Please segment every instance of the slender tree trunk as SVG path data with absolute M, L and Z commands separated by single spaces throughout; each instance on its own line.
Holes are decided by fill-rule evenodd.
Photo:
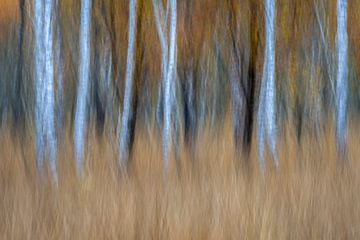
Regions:
M 91 20 L 91 16 L 92 0 L 81 0 L 81 12 L 80 33 L 79 37 L 80 41 L 80 49 L 79 72 L 79 80 L 78 84 L 76 105 L 75 122 L 75 130 L 74 134 L 75 144 L 75 154 L 78 172 L 81 176 L 83 169 L 83 163 L 84 151 L 85 137 L 87 126 L 88 105 L 89 91 L 90 58 L 90 38 Z
M 136 44 L 136 0 L 129 0 L 129 19 L 128 42 L 127 65 L 126 69 L 125 84 L 125 91 L 124 95 L 122 121 L 121 133 L 119 141 L 119 167 L 123 170 L 127 164 L 128 156 L 129 158 L 130 128 L 130 122 L 132 118 L 132 114 L 134 114 L 131 108 L 132 104 L 133 96 L 133 90 L 135 62 L 135 57 L 134 59 Z
M 188 39 L 191 39 L 193 32 L 193 28 L 192 17 L 191 13 L 193 6 L 194 8 L 192 1 L 187 0 L 185 4 L 184 22 L 185 32 L 184 34 L 189 36 L 185 38 L 183 50 L 183 55 L 185 59 L 185 64 L 183 72 L 182 89 L 183 100 L 184 110 L 184 132 L 185 142 L 188 147 L 190 147 L 192 153 L 194 153 L 194 140 L 196 133 L 196 122 L 197 118 L 196 116 L 197 112 L 196 105 L 196 77 L 197 63 L 193 56 L 192 58 L 194 48 L 192 48 L 192 42 Z
M 57 134 L 60 138 L 64 138 L 64 130 L 65 122 L 64 124 L 65 119 L 64 112 L 64 66 L 63 45 L 62 34 L 61 13 L 61 9 L 60 0 L 56 0 L 55 10 L 56 12 L 56 36 L 55 59 L 56 70 L 57 84 L 57 109 L 56 124 Z
M 231 100 L 233 119 L 233 125 L 234 137 L 236 148 L 241 150 L 243 157 L 247 158 L 250 153 L 253 124 L 254 99 L 255 95 L 255 78 L 258 42 L 257 9 L 258 7 L 255 2 L 251 0 L 250 3 L 250 41 L 249 62 L 247 70 L 244 53 L 239 46 L 240 38 L 239 40 L 240 28 L 239 18 L 233 5 L 233 1 L 229 1 L 229 18 L 231 49 L 231 65 L 229 71 L 231 91 Z
M 94 93 L 94 105 L 96 117 L 96 126 L 97 138 L 101 138 L 103 131 L 104 127 L 105 115 L 105 110 L 103 100 L 101 96 L 101 84 L 104 80 L 102 74 L 103 63 L 103 59 L 101 53 L 102 48 L 106 48 L 106 46 L 102 45 L 101 36 L 100 26 L 100 22 L 99 18 L 95 18 L 93 23 L 94 29 L 94 36 L 93 34 L 94 42 L 94 62 L 92 68 L 92 77 L 94 80 L 93 95 Z M 94 6 L 93 10 L 96 8 Z
M 182 84 L 182 93 L 184 109 L 184 139 L 187 146 L 191 149 L 192 153 L 194 153 L 194 142 L 196 134 L 196 109 L 195 102 L 196 104 L 195 87 L 195 77 L 196 73 L 191 63 L 189 63 L 187 68 L 185 66 L 184 74 L 184 78 Z
M 35 3 L 35 67 L 36 89 L 36 108 L 35 113 L 36 129 L 37 163 L 40 174 L 41 179 L 42 178 L 44 169 L 44 161 L 45 157 L 48 157 L 51 173 L 53 178 L 57 183 L 57 171 L 56 160 L 57 142 L 55 133 L 54 88 L 54 67 L 53 44 L 53 29 L 52 25 L 53 5 L 53 0 L 49 0 L 41 1 L 37 0 Z M 45 155 L 47 149 L 48 156 Z
M 46 75 L 45 96 L 45 116 L 46 138 L 49 157 L 50 164 L 50 168 L 53 177 L 57 180 L 57 172 L 56 159 L 57 143 L 55 131 L 55 112 L 54 81 L 54 65 L 53 42 L 53 28 L 52 24 L 53 6 L 53 0 L 45 0 L 44 25 L 45 51 L 45 67 Z
M 229 11 L 228 16 L 229 20 L 230 45 L 230 59 L 229 75 L 230 79 L 231 101 L 231 106 L 233 129 L 234 133 L 233 137 L 236 145 L 236 149 L 244 147 L 242 141 L 242 136 L 245 128 L 244 123 L 241 116 L 245 113 L 244 110 L 245 97 L 244 92 L 245 90 L 243 86 L 241 86 L 241 61 L 244 59 L 241 59 L 240 54 L 241 54 L 238 46 L 239 24 L 237 17 L 236 10 L 233 4 L 233 1 L 229 0 L 228 3 L 228 7 Z
M 276 154 L 276 143 L 277 139 L 276 126 L 276 96 L 275 73 L 275 0 L 265 0 L 265 19 L 266 27 L 265 42 L 264 68 L 263 77 L 261 85 L 258 119 L 258 145 L 260 170 L 265 175 L 265 138 L 271 154 L 276 166 L 278 166 L 278 160 Z
M 167 69 L 167 75 L 166 80 L 164 83 L 164 96 L 165 100 L 164 105 L 164 119 L 163 142 L 163 152 L 164 170 L 167 175 L 169 168 L 169 154 L 171 145 L 170 141 L 171 137 L 171 107 L 173 103 L 172 96 L 171 98 L 172 91 L 171 87 L 175 85 L 173 84 L 174 80 L 174 72 L 176 68 L 176 50 L 177 46 L 176 41 L 176 36 L 177 14 L 177 4 L 176 0 L 170 0 L 171 17 L 170 22 L 169 48 L 169 61 Z
M 119 84 L 119 61 L 117 49 L 117 44 L 118 44 L 116 32 L 116 12 L 115 12 L 117 0 L 110 0 L 110 11 L 109 15 L 110 15 L 109 32 L 111 43 L 111 48 L 112 70 L 112 76 L 113 80 L 112 82 L 114 94 L 114 100 L 116 104 L 120 104 L 121 103 L 120 99 Z M 114 121 L 120 120 L 118 119 L 114 119 L 118 117 L 116 114 L 113 115 Z
M 34 16 L 35 48 L 34 57 L 35 55 L 35 100 L 35 116 L 36 138 L 36 150 L 37 166 L 39 173 L 41 179 L 44 171 L 44 154 L 45 150 L 44 127 L 43 119 L 44 119 L 43 113 L 44 91 L 44 69 L 45 57 L 43 53 L 44 47 L 43 28 L 44 26 L 43 21 L 44 11 L 43 4 L 43 0 L 35 0 L 34 11 Z
M 156 109 L 156 121 L 159 129 L 161 129 L 163 122 L 164 97 L 164 88 L 163 84 L 167 75 L 168 51 L 167 23 L 168 7 L 165 14 L 163 3 L 162 5 L 162 0 L 152 0 L 153 7 L 154 9 L 155 21 L 161 48 L 162 55 L 161 74 L 161 79 L 159 83 L 157 102 Z M 169 1 L 168 1 L 166 6 L 170 6 Z
M 247 80 L 246 87 L 247 89 L 246 94 L 246 98 L 244 122 L 245 130 L 243 136 L 243 143 L 245 147 L 244 152 L 247 156 L 251 149 L 252 136 L 253 132 L 254 118 L 255 91 L 256 83 L 256 70 L 258 45 L 259 39 L 258 20 L 258 13 L 257 6 L 253 0 L 251 0 L 250 5 L 250 52 L 248 69 L 247 74 Z
M 337 47 L 338 67 L 337 71 L 336 94 L 336 141 L 338 153 L 341 155 L 344 155 L 346 151 L 347 125 L 347 104 L 348 86 L 347 82 L 348 74 L 348 46 L 347 23 L 347 0 L 337 0 Z
M 202 56 L 201 67 L 201 78 L 199 94 L 200 93 L 199 107 L 198 128 L 198 133 L 200 133 L 205 129 L 207 113 L 207 92 L 209 77 L 209 57 L 206 60 L 204 56 Z M 199 134 L 198 135 L 199 138 Z
M 23 127 L 25 114 L 24 110 L 25 110 L 22 104 L 22 96 L 23 74 L 22 69 L 23 71 L 24 53 L 23 55 L 24 36 L 26 21 L 25 0 L 19 0 L 20 19 L 19 36 L 18 48 L 19 52 L 16 77 L 14 81 L 14 91 L 12 97 L 13 97 L 12 101 L 13 107 L 12 106 L 13 115 L 13 119 L 14 129 L 18 129 L 20 123 Z

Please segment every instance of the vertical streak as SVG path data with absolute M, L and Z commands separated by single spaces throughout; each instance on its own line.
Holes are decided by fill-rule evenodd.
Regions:
M 176 54 L 176 33 L 177 17 L 176 0 L 170 0 L 171 15 L 170 24 L 170 36 L 169 57 L 169 61 L 167 71 L 167 75 L 166 80 L 164 83 L 164 95 L 165 99 L 164 104 L 165 111 L 164 112 L 164 119 L 163 142 L 163 151 L 164 171 L 167 176 L 169 165 L 169 159 L 171 132 L 171 107 L 173 103 L 171 95 L 171 87 L 174 87 L 173 80 L 174 82 L 174 71 L 176 68 L 175 60 Z
M 62 49 L 63 51 L 62 31 L 61 26 L 62 28 L 61 21 L 61 8 L 60 1 L 62 0 L 56 0 L 56 4 L 55 6 L 56 10 L 55 16 L 56 14 L 56 36 L 55 59 L 57 83 L 57 100 L 58 98 L 57 106 L 57 110 L 58 112 L 55 120 L 57 132 L 59 136 L 63 137 L 64 131 L 64 95 L 64 90 L 63 85 L 64 75 L 63 54 Z
M 23 47 L 24 43 L 24 36 L 26 21 L 26 13 L 25 0 L 19 0 L 20 21 L 19 34 L 19 39 L 18 44 L 19 54 L 16 72 L 16 77 L 14 80 L 14 91 L 12 97 L 13 110 L 12 108 L 14 121 L 13 125 L 16 129 L 19 123 L 23 124 L 22 120 L 25 118 L 25 113 L 24 109 L 22 105 L 21 92 L 22 87 L 23 89 L 23 74 L 22 74 L 24 58 L 24 51 Z
M 91 14 L 92 0 L 82 0 L 81 5 L 81 12 L 80 33 L 79 37 L 80 41 L 80 49 L 79 72 L 79 80 L 78 84 L 76 104 L 75 125 L 75 131 L 74 135 L 75 143 L 75 154 L 78 173 L 82 175 L 84 147 L 85 138 L 85 134 L 87 126 L 87 107 L 89 87 L 90 59 L 90 40 L 91 18 Z
M 347 23 L 347 0 L 337 0 L 337 47 L 338 67 L 337 71 L 336 94 L 336 141 L 338 153 L 341 155 L 344 155 L 346 150 L 347 126 L 347 105 L 348 85 L 347 81 L 348 75 L 348 46 Z
M 36 143 L 37 167 L 41 178 L 43 174 L 44 162 L 44 146 L 43 123 L 43 97 L 44 65 L 44 55 L 42 54 L 44 42 L 43 41 L 43 0 L 35 0 L 34 13 L 34 19 L 35 27 L 34 25 L 35 37 L 35 91 L 36 98 L 35 107 Z
M 258 116 L 258 141 L 259 163 L 262 174 L 265 175 L 265 134 L 266 136 L 266 141 L 273 158 L 277 167 L 278 165 L 278 160 L 276 154 L 276 143 L 277 139 L 276 132 L 276 96 L 275 73 L 275 0 L 265 0 L 265 51 L 264 58 L 263 77 L 261 85 L 259 105 Z
M 130 116 L 133 114 L 131 108 L 132 104 L 133 92 L 134 61 L 135 44 L 136 34 L 136 0 L 130 0 L 129 5 L 129 16 L 128 45 L 127 62 L 127 66 L 125 80 L 125 87 L 124 102 L 122 118 L 122 122 L 121 133 L 119 141 L 119 164 L 121 169 L 125 168 L 129 155 L 129 121 L 132 117 Z
M 152 0 L 153 7 L 154 9 L 155 21 L 161 48 L 162 54 L 161 75 L 161 79 L 159 83 L 158 96 L 156 108 L 156 119 L 159 129 L 163 121 L 163 82 L 164 82 L 167 75 L 166 70 L 167 72 L 168 50 L 168 40 L 166 34 L 166 29 L 167 23 L 166 16 L 164 16 L 164 11 L 162 2 L 157 0 Z M 169 4 L 166 5 L 169 6 Z
M 268 53 L 267 81 L 266 96 L 266 117 L 267 125 L 266 123 L 267 137 L 267 141 L 270 151 L 275 162 L 276 166 L 278 166 L 278 160 L 276 154 L 277 133 L 276 124 L 276 96 L 275 73 L 275 13 L 275 0 L 266 0 L 266 46 Z
M 268 67 L 267 58 L 268 52 L 266 48 L 265 48 L 263 72 L 263 75 L 261 85 L 259 101 L 258 114 L 258 128 L 257 141 L 258 147 L 259 167 L 261 172 L 264 177 L 265 173 L 265 144 L 264 140 L 265 122 L 265 115 L 266 105 L 265 107 L 266 100 L 265 96 L 266 92 L 266 86 Z
M 54 92 L 54 74 L 53 41 L 53 31 L 52 22 L 53 4 L 53 0 L 45 0 L 44 23 L 44 36 L 45 42 L 44 46 L 45 54 L 45 74 L 44 89 L 45 93 L 44 120 L 44 126 L 46 129 L 46 137 L 47 147 L 49 151 L 50 170 L 55 181 L 57 181 L 56 153 L 56 140 L 55 131 Z

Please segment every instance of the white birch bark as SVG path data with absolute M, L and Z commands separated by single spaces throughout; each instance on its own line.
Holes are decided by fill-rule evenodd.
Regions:
M 56 0 L 56 7 L 55 5 L 56 11 L 56 36 L 55 57 L 56 72 L 57 84 L 57 111 L 56 122 L 57 136 L 63 139 L 64 135 L 64 125 L 65 127 L 64 120 L 64 85 L 63 87 L 64 73 L 63 48 L 62 34 L 61 23 L 61 15 L 60 13 L 61 9 L 60 0 Z
M 57 180 L 56 152 L 57 143 L 56 139 L 55 130 L 55 113 L 54 109 L 55 105 L 54 88 L 54 65 L 53 42 L 53 28 L 52 24 L 53 8 L 53 0 L 45 0 L 44 25 L 45 52 L 45 66 L 46 78 L 45 87 L 45 96 L 44 123 L 46 130 L 46 139 L 49 157 L 50 168 L 53 178 Z
M 264 69 L 261 87 L 259 108 L 258 117 L 258 140 L 259 162 L 261 172 L 265 175 L 265 138 L 271 154 L 276 166 L 279 164 L 276 152 L 277 135 L 276 118 L 276 95 L 275 72 L 275 17 L 276 11 L 275 7 L 276 3 L 275 0 L 265 0 L 265 22 L 266 26 L 265 41 Z
M 82 175 L 83 167 L 85 137 L 87 125 L 88 106 L 89 90 L 90 59 L 90 38 L 91 20 L 91 16 L 92 0 L 81 0 L 81 12 L 80 33 L 79 37 L 80 41 L 80 51 L 78 84 L 76 105 L 75 122 L 74 143 L 75 141 L 75 153 L 77 169 L 79 174 Z
M 53 6 L 53 0 L 36 0 L 35 3 L 35 59 L 35 76 L 36 104 L 35 108 L 36 140 L 36 149 L 38 170 L 41 178 L 43 177 L 44 165 L 44 161 L 47 156 L 49 160 L 49 164 L 52 176 L 55 182 L 57 182 L 57 173 L 56 158 L 57 144 L 55 132 L 54 89 L 54 67 L 53 44 L 53 28 L 52 24 Z
M 168 0 L 167 5 L 167 9 L 165 14 L 164 12 L 164 8 L 161 0 L 152 0 L 153 7 L 154 9 L 155 21 L 159 39 L 160 41 L 160 45 L 162 54 L 161 75 L 161 79 L 159 83 L 158 96 L 156 108 L 156 119 L 159 129 L 163 122 L 164 95 L 163 92 L 164 92 L 164 88 L 163 84 L 167 75 L 168 53 L 168 46 L 167 25 L 168 21 L 167 20 L 168 12 L 170 4 Z
M 44 117 L 43 115 L 44 87 L 44 60 L 45 62 L 43 51 L 44 46 L 43 29 L 43 17 L 44 15 L 43 0 L 35 0 L 34 9 L 34 18 L 35 46 L 35 50 L 34 54 L 35 58 L 35 93 L 36 97 L 35 102 L 35 117 L 36 139 L 36 149 L 37 167 L 41 178 L 44 170 L 44 154 L 45 150 L 44 127 L 43 121 Z
M 337 71 L 336 94 L 336 142 L 339 155 L 340 154 L 344 155 L 346 150 L 347 126 L 347 105 L 348 85 L 347 81 L 348 75 L 348 45 L 347 22 L 347 0 L 338 0 L 337 3 L 337 50 L 338 66 Z
M 176 35 L 177 15 L 176 0 L 170 0 L 170 7 L 171 15 L 170 24 L 169 47 L 169 63 L 168 63 L 166 80 L 164 83 L 164 116 L 163 142 L 163 152 L 164 170 L 167 175 L 169 167 L 169 154 L 171 147 L 170 138 L 171 140 L 171 120 L 172 92 L 171 87 L 173 87 L 174 77 L 174 72 L 176 68 L 176 50 L 177 46 L 176 41 Z

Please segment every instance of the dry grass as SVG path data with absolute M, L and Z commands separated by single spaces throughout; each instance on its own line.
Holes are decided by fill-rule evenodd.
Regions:
M 181 173 L 177 174 L 173 167 L 167 181 L 163 178 L 161 166 L 161 153 L 158 142 L 144 134 L 139 134 L 136 141 L 135 152 L 129 171 L 129 175 L 120 177 L 116 174 L 114 162 L 116 155 L 112 145 L 107 140 L 99 141 L 92 137 L 89 143 L 86 177 L 80 181 L 76 178 L 70 141 L 66 141 L 60 156 L 60 181 L 57 189 L 45 181 L 42 185 L 36 178 L 32 138 L 23 141 L 30 144 L 20 143 L 8 133 L 2 133 L 0 139 L 0 239 L 7 239 L 360 239 L 360 164 L 357 160 L 360 150 L 356 136 L 359 129 L 352 126 L 349 139 L 350 143 L 349 158 L 347 164 L 343 165 L 336 160 L 331 129 L 319 140 L 309 137 L 304 140 L 302 150 L 297 148 L 291 131 L 284 133 L 280 146 L 281 169 L 276 172 L 271 167 L 265 180 L 260 176 L 256 164 L 256 154 L 252 154 L 249 164 L 235 164 L 243 161 L 236 158 L 228 128 L 218 135 L 207 132 L 199 141 L 197 151 L 193 158 L 183 146 L 181 151 L 182 165 Z

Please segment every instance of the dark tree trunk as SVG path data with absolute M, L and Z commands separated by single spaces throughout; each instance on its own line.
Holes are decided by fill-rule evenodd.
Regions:
M 258 19 L 257 4 L 252 0 L 250 2 L 250 52 L 248 69 L 247 74 L 247 83 L 243 85 L 247 86 L 245 108 L 245 124 L 244 122 L 245 129 L 243 137 L 243 142 L 246 147 L 245 149 L 247 156 L 250 151 L 252 139 L 254 116 L 255 95 L 256 81 L 256 63 L 257 65 L 259 38 Z
M 139 87 L 141 80 L 142 70 L 144 55 L 144 51 L 142 31 L 142 21 L 144 5 L 143 0 L 138 0 L 137 21 L 136 47 L 135 69 L 134 82 L 134 91 L 132 104 L 131 109 L 132 113 L 128 123 L 129 139 L 129 152 L 131 156 L 134 141 L 135 137 L 135 132 L 137 120 L 137 113 L 139 98 L 139 92 L 140 88 Z
M 19 38 L 18 45 L 19 53 L 17 65 L 17 71 L 15 80 L 14 85 L 14 89 L 12 102 L 13 120 L 13 125 L 14 129 L 19 129 L 19 123 L 23 127 L 25 123 L 24 119 L 25 115 L 24 111 L 24 107 L 22 103 L 22 94 L 23 76 L 22 72 L 23 66 L 23 55 L 24 35 L 26 20 L 25 4 L 25 0 L 19 0 L 20 21 L 19 32 Z
M 185 60 L 184 78 L 182 82 L 182 92 L 184 108 L 184 133 L 185 141 L 190 147 L 194 147 L 193 145 L 196 133 L 196 78 L 196 69 L 194 65 L 196 63 L 195 56 L 193 56 L 194 52 L 191 47 L 192 47 L 192 41 L 186 41 L 184 50 Z M 193 27 L 191 11 L 193 8 L 192 1 L 187 0 L 185 4 L 185 9 L 186 13 L 185 20 L 186 34 L 193 34 Z M 190 36 L 184 39 L 192 39 L 192 37 Z
M 100 27 L 99 20 L 95 20 L 94 23 L 94 40 L 95 38 L 94 61 L 93 73 L 94 79 L 94 102 L 96 114 L 96 131 L 98 136 L 102 136 L 104 128 L 105 120 L 105 108 L 102 101 L 101 100 L 100 86 L 99 81 L 102 81 L 100 74 L 101 63 L 100 62 L 100 48 L 102 47 L 99 40 L 100 36 Z

